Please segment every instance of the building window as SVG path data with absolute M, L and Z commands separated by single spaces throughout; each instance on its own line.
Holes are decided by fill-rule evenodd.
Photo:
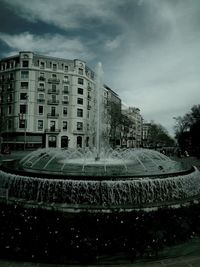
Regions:
M 63 89 L 64 89 L 63 93 L 68 94 L 69 93 L 69 89 L 68 86 L 64 86 Z
M 42 72 L 40 72 L 39 77 L 40 82 L 41 81 L 45 81 L 45 74 Z
M 63 130 L 66 131 L 67 129 L 67 121 L 63 121 Z
M 83 88 L 78 88 L 77 91 L 77 93 L 83 95 Z
M 25 114 L 27 109 L 27 105 L 20 105 L 20 114 Z
M 45 99 L 44 94 L 43 93 L 39 93 L 38 95 L 38 99 L 42 99 L 41 100 Z
M 27 60 L 23 60 L 22 63 L 22 67 L 28 67 L 29 65 L 29 61 Z
M 43 110 L 44 110 L 43 106 L 38 106 L 38 111 L 39 115 L 43 115 Z
M 21 82 L 21 89 L 28 89 L 28 82 Z
M 58 102 L 57 101 L 56 96 L 57 95 L 53 94 L 51 96 L 51 101 L 54 103 Z
M 12 112 L 12 106 L 8 106 L 8 114 L 10 115 Z
M 7 97 L 7 102 L 12 102 L 13 98 L 12 94 L 9 94 Z
M 67 107 L 63 107 L 63 115 L 66 116 L 67 116 Z
M 10 80 L 14 80 L 14 73 L 10 73 Z
M 24 79 L 29 78 L 29 72 L 27 71 L 21 71 L 21 79 Z
M 68 143 L 69 141 L 68 136 L 62 136 L 61 139 L 61 148 L 67 148 L 68 147 Z
M 82 137 L 81 136 L 77 136 L 77 147 L 82 147 Z
M 83 122 L 77 122 L 77 129 L 78 131 L 82 131 L 83 129 Z
M 24 119 L 19 119 L 19 128 L 21 129 L 25 129 L 26 125 L 26 120 Z
M 52 74 L 52 78 L 55 79 L 57 78 L 57 75 L 56 74 Z
M 64 76 L 63 82 L 68 82 L 68 76 Z
M 37 127 L 39 131 L 43 130 L 43 120 L 38 120 L 38 127 Z
M 69 99 L 68 95 L 63 95 L 63 104 L 68 104 L 69 100 Z
M 78 74 L 83 75 L 83 69 L 81 68 L 78 69 Z
M 84 85 L 82 84 L 84 84 L 84 80 L 82 78 L 78 78 L 78 84 Z
M 20 100 L 27 100 L 27 93 L 20 93 Z
M 57 64 L 53 64 L 53 71 L 56 71 L 57 69 Z
M 48 137 L 48 146 L 51 147 L 56 147 L 57 137 L 56 136 L 52 136 L 52 135 Z
M 66 72 L 68 72 L 68 67 L 69 66 L 65 65 L 64 70 Z
M 77 117 L 83 117 L 83 109 L 77 109 Z
M 51 131 L 55 131 L 56 122 L 54 121 L 50 121 L 50 129 Z
M 82 105 L 83 105 L 83 98 L 77 98 L 77 104 Z
M 56 92 L 56 84 L 52 84 L 52 92 Z
M 12 120 L 8 120 L 8 129 L 11 129 L 12 127 Z
M 44 89 L 44 83 L 39 83 L 39 88 Z
M 40 69 L 44 69 L 45 67 L 45 63 L 44 62 L 40 62 Z
M 52 106 L 54 107 L 51 107 L 51 115 L 54 116 L 56 115 L 56 107 Z

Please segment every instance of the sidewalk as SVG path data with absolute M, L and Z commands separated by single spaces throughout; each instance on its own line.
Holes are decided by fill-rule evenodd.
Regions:
M 166 259 L 158 261 L 142 262 L 135 263 L 131 264 L 120 264 L 112 265 L 114 264 L 104 265 L 72 265 L 54 264 L 36 263 L 26 262 L 8 261 L 4 260 L 0 260 L 0 267 L 51 267 L 84 267 L 88 266 L 93 267 L 91 266 L 111 267 L 122 267 L 120 266 L 127 267 L 200 267 L 200 256 L 187 256 L 185 257 L 179 257 L 170 259 Z

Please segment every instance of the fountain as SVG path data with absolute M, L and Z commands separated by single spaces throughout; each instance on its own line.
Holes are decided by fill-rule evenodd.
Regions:
M 103 146 L 101 138 L 102 134 L 102 99 L 103 73 L 101 63 L 98 63 L 96 73 L 96 111 L 97 115 L 96 124 L 96 147 L 92 149 L 70 149 L 66 150 L 60 149 L 39 149 L 29 154 L 14 166 L 9 167 L 4 165 L 0 173 L 0 187 L 8 190 L 10 198 L 33 201 L 34 203 L 43 202 L 48 204 L 55 203 L 65 205 L 66 207 L 93 210 L 132 209 L 140 207 L 145 207 L 161 205 L 169 205 L 173 203 L 188 201 L 197 197 L 200 192 L 200 178 L 199 171 L 194 167 L 188 170 L 183 168 L 179 163 L 172 160 L 159 152 L 147 149 L 113 149 Z
M 191 213 L 187 214 L 187 204 L 198 202 L 200 194 L 200 175 L 197 167 L 185 168 L 179 163 L 156 151 L 145 149 L 112 149 L 102 145 L 101 131 L 102 127 L 102 81 L 103 75 L 101 63 L 97 65 L 96 94 L 97 95 L 96 146 L 92 149 L 87 148 L 83 149 L 39 149 L 30 153 L 18 162 L 9 161 L 0 166 L 0 192 L 6 192 L 5 197 L 0 197 L 2 234 L 0 238 L 0 249 L 4 256 L 18 257 L 22 259 L 63 262 L 78 260 L 85 263 L 99 260 L 100 256 L 111 255 L 118 253 L 126 253 L 131 259 L 143 256 L 144 252 L 157 254 L 159 244 L 172 245 L 178 232 L 180 232 L 180 236 L 177 240 L 181 239 L 186 234 L 185 225 L 181 231 L 181 225 L 177 218 L 175 208 L 181 212 L 181 218 L 191 221 Z M 176 225 L 174 232 L 167 225 Z M 194 210 L 195 215 L 198 211 L 198 204 Z M 9 220 L 16 223 L 10 225 Z M 194 231 L 190 231 L 191 237 Z

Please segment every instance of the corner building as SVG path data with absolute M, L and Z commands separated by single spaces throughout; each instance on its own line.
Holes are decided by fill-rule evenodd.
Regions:
M 91 125 L 94 125 L 95 116 L 94 107 L 95 109 L 94 92 L 95 84 L 94 80 L 95 76 L 94 72 L 81 60 L 69 60 L 39 55 L 32 52 L 19 52 L 18 55 L 0 60 L 0 116 L 1 146 L 8 146 L 12 149 L 37 148 L 40 147 L 56 147 L 67 148 L 94 146 L 94 131 L 91 131 Z

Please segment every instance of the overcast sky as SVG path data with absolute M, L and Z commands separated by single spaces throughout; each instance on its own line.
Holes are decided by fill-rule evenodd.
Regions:
M 0 0 L 0 58 L 9 56 L 24 50 L 30 50 L 41 54 L 71 59 L 78 58 L 85 61 L 93 70 L 100 60 L 103 66 L 105 83 L 113 89 L 128 106 L 139 107 L 143 116 L 146 121 L 153 120 L 157 123 L 161 123 L 171 134 L 174 122 L 173 117 L 183 115 L 195 104 L 200 104 L 200 0 L 55 0 Z

